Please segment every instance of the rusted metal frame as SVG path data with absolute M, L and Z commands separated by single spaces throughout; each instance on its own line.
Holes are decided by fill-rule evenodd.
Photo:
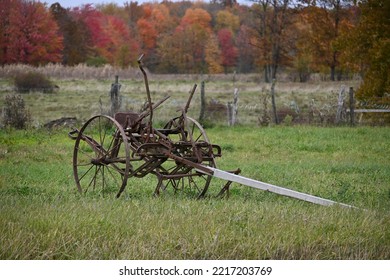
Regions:
M 128 176 L 128 179 L 133 177 L 140 178 L 141 178 L 151 173 L 154 173 L 154 170 L 160 166 L 162 166 L 160 165 L 168 159 L 166 158 L 160 158 L 146 157 L 142 159 L 146 162 L 140 166 L 136 169 L 130 172 Z M 116 196 L 118 199 L 126 187 L 126 185 L 121 187 Z
M 138 59 L 138 61 L 139 67 L 142 73 L 143 73 L 145 86 L 146 90 L 150 115 L 149 120 L 149 124 L 148 124 L 150 131 L 152 128 L 153 110 L 152 102 L 151 97 L 148 80 L 147 75 L 144 69 L 143 70 L 142 59 L 144 55 L 143 53 Z
M 200 171 L 205 174 L 209 175 L 213 175 L 213 170 L 205 166 L 200 163 L 194 162 L 184 158 L 174 155 L 175 154 L 166 153 L 166 156 L 176 161 L 188 166 L 196 169 Z
M 146 117 L 153 111 L 168 99 L 170 98 L 170 96 L 166 96 L 161 100 L 157 102 L 154 104 L 152 104 L 151 108 L 149 107 L 150 108 L 146 111 L 141 113 L 137 120 L 134 122 L 137 123 L 141 121 Z
M 95 165 L 102 165 L 107 166 L 108 164 L 112 164 L 115 168 L 118 171 L 123 173 L 123 171 L 114 164 L 117 163 L 126 163 L 127 161 L 128 160 L 124 159 L 117 158 L 120 146 L 123 143 L 120 139 L 120 132 L 118 129 L 115 133 L 115 134 L 119 134 L 114 136 L 110 144 L 110 148 L 107 152 L 99 143 L 89 136 L 82 134 L 79 136 L 81 141 L 82 140 L 88 144 L 97 154 L 101 155 L 100 157 L 95 160 L 96 161 L 91 160 L 91 163 Z
M 202 153 L 202 158 L 206 157 L 204 156 L 211 157 L 222 157 L 221 148 L 219 145 L 211 144 L 210 144 L 206 142 L 196 142 L 195 144 L 197 147 Z M 176 143 L 175 142 L 174 147 L 178 148 L 183 147 L 191 147 L 192 149 L 192 144 L 184 142 L 180 143 Z M 216 150 L 216 153 L 213 151 Z
M 73 140 L 76 140 L 78 136 L 79 132 L 80 131 L 76 128 L 72 130 L 68 133 L 68 137 Z M 73 135 L 77 134 L 76 135 L 76 136 Z
M 157 169 L 152 172 L 152 173 L 156 175 L 158 179 L 158 182 L 155 189 L 154 194 L 156 196 L 158 196 L 160 194 L 160 190 L 163 185 L 163 181 L 166 180 L 172 180 L 173 178 L 171 179 L 166 176 L 172 176 L 168 174 L 174 174 L 184 167 L 185 167 L 185 165 L 180 163 L 181 164 L 176 164 L 176 166 L 170 171 L 163 169 L 163 172 L 165 172 L 165 174 L 160 171 L 157 170 Z M 181 178 L 184 176 L 178 175 L 179 177 L 177 178 Z M 161 165 L 160 168 L 162 168 Z
M 152 135 L 156 135 L 160 137 L 157 141 L 158 142 L 150 142 L 150 139 L 154 137 L 144 137 L 143 138 L 141 134 L 135 138 L 134 134 L 130 133 L 128 136 L 129 145 L 131 149 L 133 152 L 132 157 L 136 156 L 134 155 L 138 155 L 140 156 L 139 160 L 142 160 L 145 155 L 140 154 L 139 149 L 143 146 L 155 144 L 159 144 L 159 143 L 165 147 L 167 147 L 167 143 L 169 143 L 169 142 L 166 136 L 161 133 L 154 131 L 156 133 Z M 141 140 L 145 140 L 146 141 L 141 141 Z
M 150 173 L 157 168 L 164 162 L 168 159 L 166 158 L 155 158 L 151 157 L 150 160 L 146 161 L 145 162 L 145 163 L 138 167 L 138 168 L 129 174 L 133 175 L 135 177 L 141 178 L 145 176 Z
M 164 139 L 158 139 L 158 142 L 149 143 L 145 143 L 138 146 L 137 150 L 133 151 L 135 155 L 138 155 L 146 162 L 138 168 L 131 173 L 137 177 L 142 177 L 153 171 L 160 166 L 169 158 L 165 156 L 167 153 L 171 153 L 171 145 Z M 163 149 L 163 151 L 158 153 L 159 154 L 154 153 L 148 154 L 147 151 L 148 148 L 152 148 Z M 162 138 L 166 138 L 166 136 L 162 135 Z M 141 150 L 146 148 L 146 150 L 144 151 Z
M 186 141 L 187 141 L 188 132 L 184 129 L 184 119 L 182 115 L 181 116 L 171 119 L 171 121 L 165 126 L 169 125 L 170 127 L 174 126 L 179 132 L 178 134 L 180 134 L 181 138 L 182 139 Z
M 95 152 L 101 154 L 103 150 L 104 154 L 106 151 L 104 149 L 102 149 L 101 145 L 96 141 L 92 138 L 86 135 L 82 134 L 78 137 L 80 137 L 80 140 L 82 140 L 88 144 Z
M 168 148 L 164 145 L 159 142 L 154 142 L 156 143 L 146 143 L 139 146 L 135 153 L 136 154 L 142 157 L 150 156 L 153 157 L 160 157 L 164 156 L 165 158 L 166 150 L 168 149 L 170 153 L 170 149 Z
M 229 194 L 230 186 L 232 183 L 232 181 L 227 181 L 220 191 L 216 196 L 217 197 L 223 198 L 226 193 L 226 197 L 229 198 Z M 237 175 L 241 173 L 241 170 L 239 169 L 231 171 L 226 171 L 229 173 L 235 174 Z
M 139 67 L 142 73 L 143 73 L 145 86 L 147 95 L 149 110 L 149 120 L 146 133 L 146 142 L 149 142 L 149 138 L 152 133 L 156 133 L 156 130 L 152 128 L 153 116 L 153 110 L 154 110 L 152 102 L 151 97 L 148 80 L 147 75 L 144 69 L 143 70 L 142 59 L 144 55 L 143 53 L 139 58 L 138 61 Z M 162 133 L 160 136 L 161 137 Z
M 205 143 L 206 143 L 211 146 L 209 146 L 210 153 L 212 153 L 212 147 L 205 131 L 201 125 L 194 119 L 190 117 L 186 117 L 186 121 L 185 123 L 187 127 L 188 133 L 191 137 L 191 144 L 193 145 L 195 154 L 197 156 L 198 160 L 198 162 L 202 162 L 202 155 L 198 148 L 198 147 L 195 146 L 199 144 L 198 140 L 202 135 L 204 138 Z M 193 138 L 193 134 L 195 126 L 200 130 L 200 134 L 197 139 L 194 140 Z M 192 129 L 189 128 L 188 125 L 187 119 L 191 121 L 194 125 Z
M 192 100 L 192 99 L 197 87 L 197 84 L 194 84 L 194 85 L 191 91 L 190 90 L 190 95 L 185 106 L 183 110 L 185 114 L 187 113 L 190 106 L 190 104 Z
M 198 163 L 201 163 L 202 161 L 202 155 L 199 151 L 198 147 L 196 145 L 195 141 L 194 141 L 192 132 L 187 128 L 189 128 L 188 125 L 187 119 L 184 114 L 184 125 L 185 125 L 188 132 L 188 133 L 193 150 L 193 153 L 196 158 Z
M 178 185 L 178 181 L 185 178 L 189 178 L 189 180 L 194 177 L 200 177 L 205 176 L 204 172 L 200 172 L 194 168 L 198 167 L 202 168 L 203 165 L 196 163 L 196 159 L 192 157 L 193 161 L 186 159 L 182 157 L 170 154 L 170 158 L 175 160 L 176 166 L 171 170 L 164 170 L 165 173 L 157 170 L 151 172 L 156 175 L 158 179 L 158 183 L 155 190 L 154 195 L 158 196 L 160 194 L 160 190 L 163 185 L 164 181 L 168 180 L 176 192 L 179 190 Z M 205 180 L 205 184 L 207 184 L 206 191 L 209 184 L 212 176 L 206 175 L 209 176 Z M 203 190 L 198 197 L 203 197 L 206 190 Z M 199 185 L 194 181 L 192 181 L 192 184 L 199 188 Z M 194 173 L 190 173 L 192 170 L 196 170 Z M 213 160 L 211 157 L 209 161 Z

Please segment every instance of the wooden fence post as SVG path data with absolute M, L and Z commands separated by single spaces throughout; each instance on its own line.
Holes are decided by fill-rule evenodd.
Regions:
M 355 125 L 355 106 L 354 91 L 353 87 L 350 87 L 349 90 L 349 97 L 350 115 L 350 125 L 353 126 Z
M 342 118 L 343 109 L 344 105 L 344 98 L 345 90 L 345 86 L 342 86 L 339 92 L 338 99 L 338 105 L 336 114 L 335 123 L 338 124 L 339 124 Z
M 275 124 L 278 124 L 279 123 L 276 109 L 275 94 L 275 89 L 276 79 L 274 79 L 272 80 L 271 91 L 271 95 L 272 107 L 274 116 L 274 120 Z
M 114 116 L 116 112 L 118 112 L 121 106 L 121 100 L 120 91 L 121 85 L 119 82 L 119 77 L 117 74 L 115 77 L 115 81 L 111 86 L 110 94 L 111 102 L 111 116 Z
M 204 122 L 205 114 L 206 101 L 205 100 L 205 83 L 203 80 L 201 83 L 200 104 L 200 109 L 199 122 L 202 124 Z
M 233 126 L 235 125 L 237 121 L 238 107 L 238 100 L 239 92 L 237 88 L 235 88 L 234 91 L 234 97 L 233 102 L 228 102 L 227 106 L 228 112 L 228 122 L 229 126 Z

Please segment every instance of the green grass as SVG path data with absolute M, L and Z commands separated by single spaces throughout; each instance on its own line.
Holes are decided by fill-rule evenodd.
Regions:
M 118 200 L 111 196 L 81 195 L 77 193 L 73 179 L 72 166 L 73 141 L 67 138 L 65 130 L 53 131 L 38 130 L 26 131 L 0 130 L 0 259 L 390 259 L 390 148 L 388 144 L 390 129 L 369 127 L 351 128 L 318 128 L 305 126 L 260 128 L 255 126 L 232 127 L 215 127 L 207 130 L 212 142 L 222 146 L 223 157 L 218 160 L 218 167 L 227 170 L 241 168 L 244 176 L 356 206 L 367 210 L 354 210 L 337 207 L 324 207 L 242 186 L 232 185 L 229 199 L 216 199 L 211 196 L 219 191 L 222 181 L 215 180 L 208 198 L 201 200 L 188 199 L 180 196 L 169 195 L 153 198 L 152 193 L 157 181 L 152 175 L 141 179 L 130 179 L 126 191 Z

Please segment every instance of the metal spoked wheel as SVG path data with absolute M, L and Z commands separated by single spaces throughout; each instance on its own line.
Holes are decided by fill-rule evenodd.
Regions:
M 124 130 L 116 120 L 108 116 L 98 115 L 88 120 L 80 130 L 76 139 L 73 157 L 73 166 L 74 176 L 78 190 L 83 193 L 92 191 L 104 194 L 116 191 L 126 185 L 130 169 L 131 169 L 127 137 Z
M 166 175 L 164 179 L 160 181 L 156 189 L 156 194 L 163 192 L 169 192 L 180 193 L 186 196 L 192 197 L 203 198 L 208 190 L 212 177 L 212 176 L 204 174 L 186 165 L 169 160 L 164 165 Z M 211 167 L 216 168 L 215 157 L 209 155 L 209 146 L 211 145 L 206 133 L 202 126 L 195 120 L 189 117 L 186 117 L 185 122 L 186 131 L 176 135 L 182 143 L 188 143 L 186 147 L 181 146 L 181 150 L 174 151 L 183 158 L 190 157 L 197 158 L 193 154 L 195 148 L 202 156 L 202 164 Z M 174 129 L 181 126 L 177 118 L 176 122 L 171 122 L 167 128 Z M 195 147 L 190 144 L 191 142 L 195 143 Z

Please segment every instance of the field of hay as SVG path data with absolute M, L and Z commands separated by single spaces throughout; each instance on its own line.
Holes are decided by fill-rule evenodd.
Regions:
M 28 131 L 0 130 L 0 259 L 363 259 L 389 259 L 390 245 L 390 193 L 389 128 L 358 128 L 279 127 L 261 128 L 254 126 L 243 126 L 232 128 L 218 126 L 207 130 L 212 142 L 222 146 L 223 155 L 216 164 L 225 171 L 240 167 L 244 176 L 355 206 L 365 210 L 355 210 L 336 207 L 324 207 L 235 184 L 231 188 L 230 198 L 221 200 L 214 197 L 224 182 L 213 180 L 207 198 L 200 200 L 169 194 L 154 198 L 152 194 L 157 182 L 154 176 L 129 180 L 125 193 L 118 199 L 114 199 L 116 192 L 103 197 L 95 194 L 80 195 L 76 190 L 72 170 L 73 141 L 67 138 L 67 130 L 34 130 Z
M 32 118 L 32 126 L 26 130 L 0 128 L 0 259 L 337 259 L 390 259 L 390 176 L 389 145 L 390 131 L 388 127 L 371 127 L 323 126 L 330 123 L 314 115 L 314 125 L 291 125 L 291 117 L 284 120 L 281 126 L 260 127 L 259 118 L 264 112 L 264 97 L 269 96 L 270 85 L 261 83 L 256 75 L 242 76 L 175 76 L 153 75 L 149 76 L 153 102 L 171 96 L 154 114 L 154 126 L 160 126 L 179 114 L 178 110 L 184 105 L 192 85 L 205 81 L 206 103 L 224 105 L 233 99 L 234 88 L 239 88 L 238 126 L 228 128 L 226 114 L 222 109 L 216 112 L 208 111 L 206 130 L 212 142 L 221 146 L 223 156 L 217 162 L 218 168 L 225 170 L 241 169 L 244 176 L 355 206 L 359 209 L 320 206 L 235 184 L 231 188 L 230 198 L 221 200 L 214 197 L 224 183 L 213 179 L 207 198 L 200 200 L 172 195 L 151 196 L 158 180 L 152 175 L 139 179 L 130 179 L 125 192 L 119 200 L 114 198 L 115 194 L 103 196 L 93 194 L 79 195 L 74 182 L 72 167 L 73 141 L 66 136 L 70 128 L 44 129 L 44 123 L 63 117 L 76 117 L 79 126 L 93 115 L 110 112 L 109 92 L 114 78 L 61 78 L 53 75 L 52 79 L 59 88 L 52 94 L 33 92 L 22 94 Z M 336 109 L 338 93 L 341 87 L 358 87 L 358 82 L 339 83 L 321 82 L 300 84 L 284 81 L 276 84 L 277 108 L 284 108 L 287 116 L 297 109 L 304 113 L 314 106 L 331 117 Z M 144 84 L 139 74 L 120 77 L 123 110 L 139 111 L 146 100 Z M 0 80 L 0 107 L 5 96 L 13 92 L 12 80 L 4 74 Z M 198 118 L 200 109 L 200 97 L 198 89 L 188 115 Z

